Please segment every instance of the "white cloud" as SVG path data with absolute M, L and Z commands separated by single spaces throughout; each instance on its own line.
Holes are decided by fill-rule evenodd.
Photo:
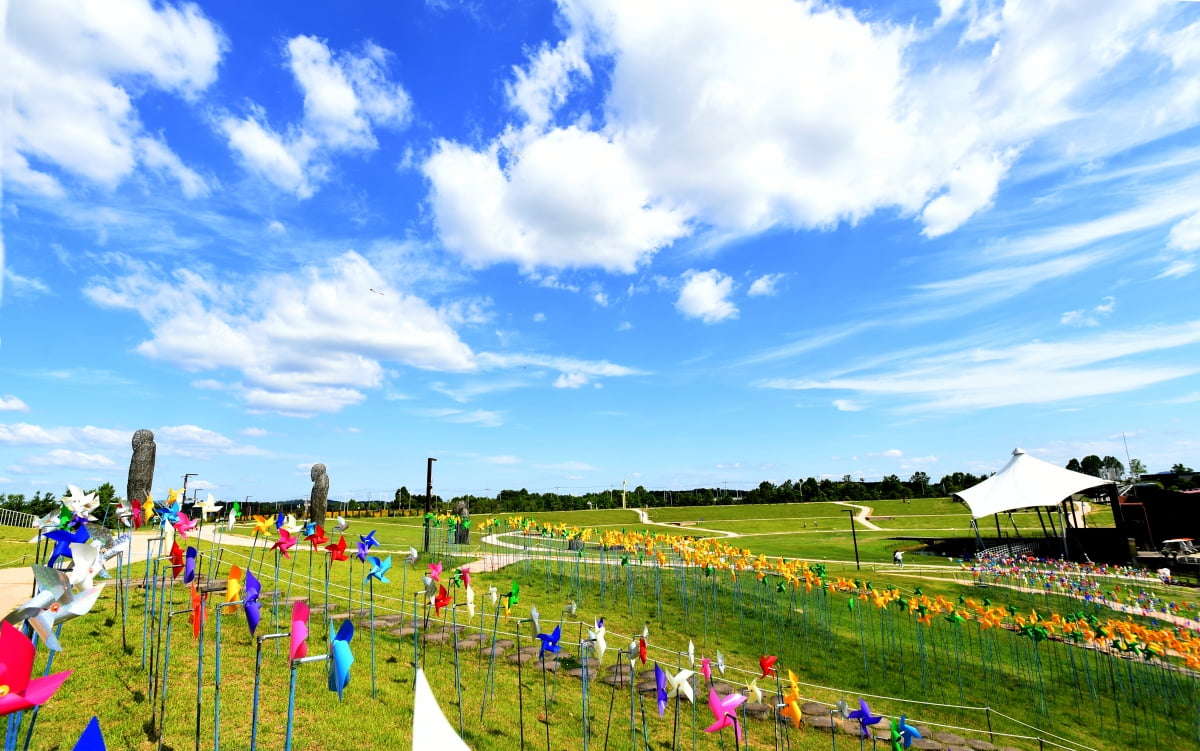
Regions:
M 415 411 L 418 415 L 453 423 L 466 424 L 476 424 L 486 427 L 497 427 L 503 424 L 503 414 L 499 412 L 486 410 L 465 410 L 449 408 L 429 408 Z
M 786 276 L 783 274 L 766 274 L 754 280 L 750 286 L 747 294 L 752 297 L 757 296 L 771 296 L 777 293 L 777 285 Z
M 510 369 L 529 366 L 546 368 L 564 373 L 576 372 L 593 377 L 618 377 L 647 374 L 644 371 L 611 363 L 606 360 L 596 361 L 581 360 L 573 358 L 536 354 L 506 353 L 484 353 L 477 354 L 476 361 L 482 369 Z
M 256 427 L 249 427 L 238 431 L 243 435 L 256 438 L 260 438 L 269 435 L 269 431 L 265 429 Z
M 5 286 L 15 294 L 22 296 L 34 297 L 40 295 L 50 293 L 50 288 L 46 283 L 37 278 L 23 276 L 18 274 L 9 267 L 4 267 L 3 272 L 3 286 Z M 0 261 L 3 257 L 2 247 L 0 247 Z
M 832 403 L 838 411 L 853 412 L 861 411 L 865 408 L 859 404 L 850 400 L 842 399 L 835 399 Z
M 1107 295 L 1099 304 L 1090 309 L 1080 309 L 1063 313 L 1060 319 L 1060 324 L 1081 327 L 1094 327 L 1100 325 L 1100 319 L 1109 315 L 1115 310 L 1115 298 Z
M 682 275 L 683 284 L 674 307 L 686 317 L 697 318 L 709 324 L 737 317 L 738 309 L 728 298 L 733 292 L 733 279 L 714 269 L 700 272 L 690 269 Z
M 162 138 L 145 136 L 134 101 L 144 91 L 159 90 L 193 100 L 214 81 L 226 43 L 220 32 L 195 5 L 156 7 L 146 0 L 126 0 L 100 5 L 84 1 L 48 0 L 44 2 L 13 4 L 8 13 L 5 45 L 6 79 L 12 95 L 5 164 L 5 176 L 30 189 L 48 195 L 61 194 L 62 188 L 54 177 L 31 168 L 25 156 L 105 186 L 114 186 L 141 164 L 178 180 L 186 196 L 201 195 L 205 182 L 170 151 Z
M 43 454 L 27 457 L 24 461 L 26 465 L 36 467 L 55 467 L 81 469 L 117 469 L 117 464 L 110 459 L 102 455 L 63 449 L 56 449 Z
M 12 395 L 0 396 L 0 411 L 6 411 L 29 412 L 30 408 L 24 401 L 17 397 Z
M 499 455 L 497 456 L 485 457 L 484 461 L 495 464 L 504 465 L 514 465 L 520 463 L 520 461 L 518 457 L 511 455 Z
M 266 228 L 269 234 L 278 235 L 286 234 L 287 230 L 285 225 L 281 222 L 277 220 L 272 220 L 267 223 Z
M 562 373 L 553 384 L 555 388 L 562 388 L 577 389 L 589 383 L 589 379 L 585 375 L 578 373 Z
M 889 449 L 882 452 L 882 456 L 892 458 L 902 457 L 903 453 L 900 449 Z
M 546 316 L 543 312 L 535 313 L 532 319 L 535 322 L 541 323 L 546 321 Z
M 1171 228 L 1167 240 L 1167 249 L 1178 254 L 1189 254 L 1200 249 L 1200 211 L 1180 221 Z M 1175 258 L 1159 277 L 1181 277 L 1190 273 L 1198 266 L 1194 260 Z
M 939 355 L 896 358 L 892 369 L 853 370 L 825 379 L 771 379 L 760 384 L 767 388 L 802 390 L 844 390 L 870 396 L 895 398 L 899 412 L 936 411 L 969 411 L 1023 404 L 1046 404 L 1074 399 L 1126 392 L 1200 372 L 1193 359 L 1174 364 L 1159 362 L 1138 364 L 1130 359 L 1136 356 L 1200 344 L 1200 320 L 1177 325 L 1110 332 L 1086 338 L 1053 342 L 1033 341 L 1004 346 L 995 344 L 955 349 Z
M 520 116 L 479 148 L 443 140 L 424 166 L 437 225 L 447 246 L 476 266 L 511 261 L 524 269 L 592 266 L 627 274 L 664 246 L 701 230 L 719 242 L 776 228 L 824 229 L 887 209 L 917 220 L 928 237 L 944 236 L 989 207 L 1018 158 L 1093 160 L 1195 125 L 1199 112 L 1178 107 L 1170 117 L 1146 117 L 1146 110 L 1167 92 L 1194 90 L 1193 30 L 1150 38 L 1172 11 L 1160 0 L 1095 0 L 1086 9 L 1067 2 L 1038 13 L 1020 4 L 944 2 L 931 26 L 824 4 L 769 0 L 744 7 L 714 0 L 662 2 L 649 7 L 595 0 L 560 3 L 561 42 L 539 45 L 505 85 L 510 105 Z M 574 94 L 601 99 L 603 118 L 569 107 Z M 1113 95 L 1112 90 L 1132 80 L 1142 82 L 1135 96 Z M 593 246 L 604 230 L 621 240 L 602 252 Z M 605 186 L 598 201 L 590 186 Z
M 618 325 L 617 330 L 622 332 L 632 330 L 633 326 L 632 322 L 628 321 L 623 321 Z
M 251 104 L 248 115 L 240 117 L 229 113 L 218 116 L 217 125 L 246 167 L 280 188 L 303 198 L 310 198 L 331 169 L 330 159 L 340 152 L 369 152 L 379 147 L 373 131 L 377 128 L 403 129 L 411 117 L 411 98 L 403 86 L 388 79 L 389 52 L 369 42 L 358 52 L 333 52 L 321 39 L 300 35 L 287 40 L 284 52 L 287 65 L 304 95 L 304 115 L 302 121 L 280 133 L 271 128 L 264 108 Z

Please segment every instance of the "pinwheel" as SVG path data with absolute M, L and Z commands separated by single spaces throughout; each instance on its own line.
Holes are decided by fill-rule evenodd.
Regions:
M 91 512 L 97 508 L 99 503 L 95 493 L 84 493 L 79 487 L 68 484 L 68 493 L 62 500 L 63 504 L 70 510 L 73 515 L 91 521 L 96 521 Z
M 695 654 L 693 641 L 689 638 L 688 647 L 688 653 L 689 667 L 695 667 Z
M 227 531 L 232 531 L 235 524 L 238 520 L 239 512 L 239 504 L 235 503 L 230 509 L 227 519 Z
M 718 670 L 721 675 L 724 675 L 726 667 L 724 658 L 722 653 L 718 649 L 717 654 L 717 664 Z
M 415 567 L 415 564 L 418 558 L 418 552 L 414 547 L 410 547 L 408 554 L 406 556 L 404 563 L 409 566 Z
M 69 579 L 64 572 L 38 565 L 33 565 L 35 579 L 42 590 L 6 616 L 5 622 L 15 624 L 26 620 L 51 651 L 61 651 L 61 646 L 54 632 L 57 625 L 86 614 L 92 609 L 102 590 L 102 586 L 93 587 L 80 593 L 72 592 Z
M 200 592 L 197 584 L 193 582 L 190 589 L 191 603 L 191 608 L 190 621 L 193 628 L 193 634 L 194 638 L 199 639 L 202 631 L 206 613 L 206 597 Z
M 647 660 L 647 645 L 645 637 L 639 637 L 637 641 L 637 655 L 644 666 Z
M 594 629 L 588 629 L 588 639 L 593 642 L 597 659 L 602 665 L 604 653 L 607 649 L 605 628 L 603 617 L 597 621 Z
M 440 582 L 440 577 L 443 570 L 443 565 L 439 562 L 433 562 L 428 565 L 429 572 L 428 576 L 436 582 Z
M 349 525 L 347 520 L 340 516 L 336 517 L 337 522 L 335 526 L 335 532 L 343 533 L 347 530 Z
M 104 560 L 101 556 L 100 551 L 95 545 L 87 543 L 71 543 L 70 549 L 74 564 L 69 576 L 70 584 L 79 591 L 90 589 L 94 586 L 94 576 L 103 575 L 105 569 Z
M 379 544 L 375 538 L 376 530 L 372 530 L 366 535 L 360 535 L 360 541 L 366 545 L 368 549 L 375 547 Z
M 240 603 L 243 584 L 243 570 L 234 564 L 229 570 L 225 592 L 226 612 L 230 613 L 235 612 L 237 605 Z
M 488 593 L 490 600 L 490 602 L 493 608 L 497 605 L 499 597 L 498 590 L 496 586 L 492 586 L 488 588 Z
M 50 558 L 46 563 L 52 568 L 59 557 L 71 557 L 71 544 L 86 543 L 89 537 L 89 533 L 85 527 L 81 526 L 74 530 L 58 529 L 50 532 L 45 536 L 55 542 Z
M 435 615 L 440 616 L 441 609 L 451 604 L 452 600 L 444 585 L 439 585 L 437 592 L 433 599 L 433 603 L 435 608 Z
M 519 604 L 519 584 L 515 579 L 512 583 L 510 590 L 505 600 L 505 606 L 506 618 L 508 615 L 511 607 Z M 440 571 L 440 564 L 437 564 L 439 569 Z
M 465 603 L 468 613 L 469 619 L 473 619 L 475 612 L 475 591 L 471 586 L 467 585 L 464 590 L 465 594 Z
M 328 678 L 328 686 L 330 691 L 336 691 L 341 701 L 343 692 L 350 679 L 350 668 L 354 661 L 350 646 L 354 633 L 354 629 L 350 619 L 345 619 L 339 628 L 331 644 L 331 656 L 332 664 Z
M 775 667 L 778 657 L 772 655 L 770 656 L 761 656 L 759 662 L 762 673 L 760 677 L 766 679 L 768 676 L 777 675 Z
M 164 525 L 168 524 L 173 525 L 179 521 L 179 515 L 181 512 L 181 501 L 177 500 L 177 494 L 172 496 L 166 505 L 158 505 L 155 509 L 161 520 Z M 173 489 L 171 492 L 176 493 Z
M 190 584 L 195 580 L 196 574 L 198 551 L 195 547 L 189 546 L 186 551 L 185 555 L 184 576 L 184 584 Z
M 284 524 L 279 528 L 287 530 L 292 536 L 297 536 L 304 527 L 304 525 L 298 521 L 293 514 L 288 514 L 285 518 Z
M 464 566 L 459 569 L 459 574 L 461 582 L 464 587 L 470 587 L 470 572 L 468 566 Z
M 660 719 L 664 715 L 668 702 L 668 681 L 665 672 L 656 661 L 654 668 L 658 711 Z
M 87 725 L 73 748 L 73 751 L 106 751 L 107 748 L 103 737 L 98 718 L 94 715 Z
M 184 560 L 183 551 L 179 546 L 177 541 L 173 541 L 171 549 L 169 553 L 169 558 L 171 565 L 173 579 L 178 577 L 184 568 Z
M 746 696 L 738 693 L 733 693 L 723 698 L 718 695 L 714 688 L 710 688 L 709 707 L 715 717 L 715 722 L 703 730 L 707 733 L 717 733 L 726 727 L 733 726 L 739 743 L 742 739 L 741 727 L 736 715 L 737 708 L 746 701 Z
M 182 539 L 186 539 L 188 533 L 196 528 L 197 524 L 194 520 L 190 519 L 187 514 L 181 511 L 177 514 L 177 519 L 173 524 L 175 531 Z
M 43 516 L 35 519 L 32 524 L 33 528 L 38 529 L 42 535 L 61 528 L 60 519 L 60 515 L 58 511 L 52 511 Z
M 147 494 L 146 499 L 141 503 L 142 519 L 142 524 L 148 524 L 155 515 L 155 504 L 150 494 Z
M 361 540 L 356 545 L 356 552 L 355 554 L 359 561 L 365 563 L 369 553 L 370 547 L 365 542 Z
M 532 621 L 535 633 L 540 632 L 540 614 L 535 604 L 530 610 L 530 620 Z
M 539 659 L 544 659 L 545 653 L 549 652 L 553 654 L 558 654 L 561 650 L 559 643 L 561 636 L 561 625 L 559 625 L 549 634 L 538 633 L 537 637 L 541 642 L 541 648 L 539 652 Z
M 285 515 L 282 511 L 276 512 L 274 523 L 275 529 L 277 530 L 283 527 L 285 523 L 286 519 Z
M 122 500 L 117 503 L 116 510 L 116 514 L 120 523 L 127 527 L 131 527 L 136 530 L 141 526 L 141 517 L 140 510 L 135 504 Z
M 711 683 L 712 679 L 711 662 L 709 658 L 706 657 L 701 659 L 701 673 L 704 677 L 706 681 Z
M 869 706 L 865 700 L 859 699 L 860 709 L 854 710 L 847 714 L 848 719 L 859 721 L 863 738 L 872 738 L 869 726 L 879 723 L 882 718 L 871 714 Z
M 310 609 L 308 603 L 303 600 L 298 600 L 293 605 L 291 621 L 289 660 L 301 659 L 307 655 L 307 646 L 308 624 Z
M 677 698 L 681 696 L 689 701 L 694 703 L 694 697 L 691 682 L 691 677 L 696 674 L 688 669 L 682 669 L 673 675 L 667 674 L 667 678 L 669 685 L 669 698 Z
M 345 552 L 346 548 L 346 542 L 343 534 L 337 543 L 332 543 L 325 548 L 331 555 L 331 561 L 345 561 L 348 559 Z
M 263 515 L 254 515 L 253 517 L 255 521 L 254 532 L 255 536 L 260 535 L 269 535 L 271 530 L 271 522 L 269 518 Z
M 208 492 L 206 500 L 193 504 L 193 513 L 199 512 L 201 521 L 206 519 L 208 514 L 216 512 L 223 508 L 223 504 L 216 503 L 216 500 L 212 494 Z
M 314 529 L 310 531 L 306 530 L 305 540 L 311 543 L 313 552 L 316 552 L 317 548 L 326 544 L 328 540 L 323 526 L 312 525 Z
M 850 709 L 848 703 L 844 700 L 838 700 L 834 706 L 834 712 L 840 716 L 847 719 L 849 718 Z
M 899 719 L 893 719 L 891 723 L 889 739 L 892 751 L 898 751 L 909 748 L 913 741 L 922 737 L 918 730 L 914 727 L 908 724 L 906 715 L 902 715 Z
M 374 579 L 382 583 L 390 583 L 390 580 L 386 577 L 386 573 L 390 570 L 392 563 L 391 555 L 382 561 L 377 556 L 369 556 L 371 568 L 367 575 L 366 580 Z
M 747 686 L 747 696 L 752 703 L 762 703 L 763 697 L 761 689 L 757 685 L 757 678 L 754 678 Z
M 799 730 L 801 720 L 800 697 L 798 687 L 798 680 L 794 672 L 789 669 L 788 674 L 790 687 L 788 692 L 783 696 L 782 701 L 784 705 L 781 715 L 792 719 L 795 728 Z
M 289 550 L 295 546 L 297 542 L 297 538 L 290 533 L 285 527 L 280 527 L 278 531 L 279 535 L 278 539 L 272 546 L 272 550 L 277 550 L 282 554 L 285 559 L 290 559 Z
M 5 715 L 39 706 L 49 699 L 73 671 L 67 671 L 39 678 L 29 678 L 34 662 L 35 647 L 30 640 L 10 623 L 4 621 L 0 626 L 0 683 L 5 689 L 0 695 L 0 717 Z
M 317 525 L 312 520 L 307 520 L 303 526 L 303 533 L 306 539 L 315 533 Z
M 259 601 L 261 593 L 261 585 L 259 581 L 250 571 L 246 569 L 244 579 L 244 610 L 250 633 L 254 634 L 261 620 L 261 605 Z

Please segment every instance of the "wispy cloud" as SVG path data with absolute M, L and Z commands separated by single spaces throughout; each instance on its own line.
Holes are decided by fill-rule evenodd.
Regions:
M 470 424 L 476 424 L 485 427 L 497 427 L 503 424 L 503 413 L 498 411 L 478 410 L 464 410 L 448 408 L 430 408 L 414 411 L 418 415 L 451 423 Z

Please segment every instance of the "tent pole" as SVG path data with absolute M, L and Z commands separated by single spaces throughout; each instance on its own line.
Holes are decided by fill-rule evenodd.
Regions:
M 1067 535 L 1067 529 L 1065 515 L 1060 517 L 1060 521 L 1062 529 L 1062 552 L 1064 560 L 1070 560 Z M 1060 503 L 1059 510 L 1061 516 L 1063 513 L 1063 508 Z
M 1044 538 L 1053 536 L 1046 530 L 1045 522 L 1042 515 L 1040 506 L 1034 507 L 1039 519 L 1039 523 L 1042 529 Z

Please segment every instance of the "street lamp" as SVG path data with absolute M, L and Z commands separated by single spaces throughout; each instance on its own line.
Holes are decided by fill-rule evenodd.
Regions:
M 197 476 L 197 473 L 186 473 L 183 477 L 183 488 L 182 492 L 183 500 L 187 502 L 187 490 L 188 478 L 193 476 Z
M 424 552 L 428 553 L 430 544 L 430 528 L 429 517 L 432 507 L 432 468 L 433 464 L 437 459 L 431 457 L 427 459 L 427 489 L 425 507 L 424 530 Z
M 857 513 L 857 509 L 845 509 L 844 511 L 850 515 L 850 524 L 852 532 L 852 537 L 854 545 L 856 564 L 856 569 L 861 571 L 861 566 L 857 544 L 856 533 L 856 528 L 854 522 L 855 514 Z

